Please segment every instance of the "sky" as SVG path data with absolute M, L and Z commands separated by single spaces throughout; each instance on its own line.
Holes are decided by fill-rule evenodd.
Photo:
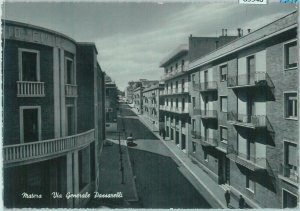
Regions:
M 163 74 L 163 70 L 159 67 L 159 63 L 171 52 L 181 44 L 187 43 L 190 34 L 196 37 L 201 36 L 220 36 L 223 28 L 228 28 L 228 35 L 237 35 L 237 28 L 250 29 L 254 30 L 296 9 L 292 4 L 285 4 L 273 3 L 266 5 L 238 5 L 235 0 L 231 3 L 217 3 L 193 2 L 185 3 L 179 2 L 175 3 L 135 2 L 117 2 L 111 3 L 101 2 L 5 2 L 2 7 L 2 18 L 31 24 L 51 29 L 62 33 L 80 42 L 94 42 L 98 50 L 98 60 L 101 67 L 116 83 L 120 90 L 124 90 L 129 81 L 142 79 L 159 80 Z

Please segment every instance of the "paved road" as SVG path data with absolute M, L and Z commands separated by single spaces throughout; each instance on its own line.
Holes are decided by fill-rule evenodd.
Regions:
M 182 174 L 179 162 L 176 163 L 172 158 L 171 152 L 137 119 L 135 114 L 131 111 L 127 105 L 121 105 L 120 112 L 123 118 L 118 118 L 118 126 L 120 131 L 125 130 L 127 134 L 132 133 L 137 146 L 129 149 L 130 160 L 131 160 L 133 171 L 136 177 L 136 186 L 139 198 L 140 198 L 140 206 L 144 208 L 211 208 L 209 204 L 205 200 Z

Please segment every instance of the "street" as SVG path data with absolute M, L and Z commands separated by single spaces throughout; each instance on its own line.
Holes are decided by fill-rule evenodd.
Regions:
M 183 175 L 181 171 L 179 162 L 175 162 L 170 151 L 156 138 L 148 128 L 141 123 L 136 115 L 131 111 L 129 106 L 121 103 L 120 108 L 120 116 L 118 119 L 118 130 L 126 134 L 127 137 L 131 133 L 137 146 L 128 148 L 133 174 L 135 178 L 137 194 L 139 198 L 140 207 L 145 208 L 212 208 Z

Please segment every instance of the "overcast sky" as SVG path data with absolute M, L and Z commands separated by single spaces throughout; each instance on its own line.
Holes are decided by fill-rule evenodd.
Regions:
M 194 36 L 220 36 L 222 28 L 228 28 L 228 35 L 237 35 L 237 28 L 247 29 L 248 28 L 255 29 L 270 22 L 296 9 L 292 4 L 286 5 L 275 3 L 267 5 L 251 6 L 240 5 L 233 3 L 166 3 L 162 4 L 154 3 L 106 3 L 102 2 L 86 3 L 53 3 L 35 3 L 31 2 L 27 3 L 17 2 L 19 3 L 4 3 L 2 12 L 3 18 L 32 24 L 48 28 L 60 32 L 69 36 L 78 41 L 95 42 L 99 53 L 98 60 L 103 70 L 110 75 L 122 91 L 130 80 L 137 80 L 141 78 L 152 79 L 160 79 L 163 72 L 158 63 L 180 44 L 186 43 L 190 34 Z

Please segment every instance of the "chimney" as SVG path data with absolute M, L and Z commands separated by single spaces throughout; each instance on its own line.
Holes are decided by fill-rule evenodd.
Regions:
M 219 41 L 215 41 L 215 45 L 216 49 L 220 46 L 218 46 Z
M 192 36 L 192 34 L 190 34 L 190 39 Z
M 252 30 L 248 28 L 247 30 L 249 34 L 251 31 Z
M 241 28 L 239 28 L 237 29 L 238 33 L 238 37 L 241 37 Z
M 223 29 L 225 30 L 225 36 L 227 36 L 227 29 Z

